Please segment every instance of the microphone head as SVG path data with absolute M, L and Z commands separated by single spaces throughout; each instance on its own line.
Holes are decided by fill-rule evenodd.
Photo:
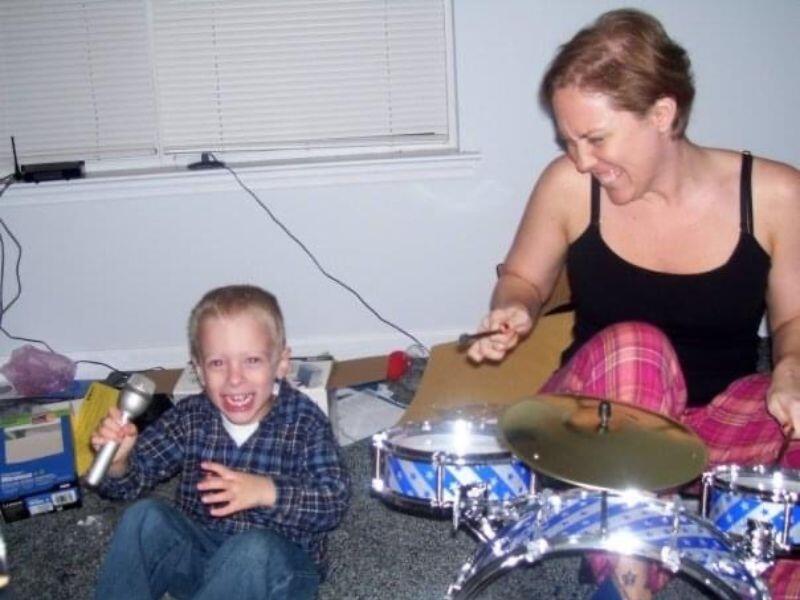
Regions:
M 135 418 L 143 413 L 147 408 L 151 400 L 156 388 L 155 383 L 147 377 L 139 373 L 134 373 L 128 379 L 120 392 L 118 403 L 119 409 L 128 414 L 130 418 Z

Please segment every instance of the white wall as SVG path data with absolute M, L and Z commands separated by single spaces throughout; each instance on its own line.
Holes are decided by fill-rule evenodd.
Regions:
M 458 94 L 462 149 L 481 154 L 473 174 L 446 179 L 414 178 L 398 181 L 254 188 L 289 228 L 309 246 L 326 268 L 358 290 L 380 313 L 429 344 L 444 341 L 474 327 L 484 312 L 494 280 L 494 265 L 503 258 L 536 175 L 556 154 L 552 128 L 536 104 L 537 83 L 557 46 L 604 10 L 624 5 L 643 7 L 662 19 L 670 33 L 691 52 L 698 91 L 689 137 L 702 144 L 745 149 L 796 165 L 800 164 L 800 132 L 795 115 L 800 93 L 796 35 L 800 25 L 800 3 L 796 0 L 654 0 L 620 3 L 601 0 L 455 0 Z M 376 319 L 349 294 L 323 277 L 245 193 L 217 174 L 140 183 L 81 182 L 44 184 L 35 190 L 13 185 L 0 200 L 0 215 L 23 244 L 21 297 L 2 322 L 14 334 L 44 339 L 66 356 L 108 361 L 123 369 L 179 365 L 186 359 L 184 322 L 192 305 L 206 289 L 225 283 L 251 281 L 273 290 L 282 302 L 294 353 L 331 352 L 340 359 L 408 347 L 410 341 Z M 4 296 L 7 302 L 14 292 L 13 269 L 7 260 Z M 0 357 L 5 357 L 21 343 L 2 339 Z M 105 369 L 83 366 L 81 376 L 105 375 Z

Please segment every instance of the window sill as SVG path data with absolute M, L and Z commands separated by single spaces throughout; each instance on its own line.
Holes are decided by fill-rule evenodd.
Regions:
M 328 160 L 289 161 L 237 166 L 234 162 L 231 167 L 248 187 L 264 189 L 356 184 L 431 179 L 472 177 L 481 158 L 478 152 L 454 152 L 445 154 L 425 154 Z M 5 206 L 113 200 L 137 198 L 147 194 L 160 195 L 209 193 L 224 192 L 241 189 L 229 171 L 219 168 L 207 170 L 174 169 L 170 170 L 117 172 L 113 174 L 91 174 L 82 179 L 38 183 L 17 183 L 8 188 L 0 201 Z

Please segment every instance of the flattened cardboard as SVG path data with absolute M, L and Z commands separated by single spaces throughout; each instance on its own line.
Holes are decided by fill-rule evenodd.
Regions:
M 574 316 L 571 311 L 542 317 L 531 335 L 523 341 L 500 363 L 484 363 L 476 365 L 470 361 L 465 354 L 457 351 L 455 342 L 434 346 L 425 371 L 412 401 L 402 418 L 401 423 L 416 421 L 437 420 L 454 409 L 469 407 L 501 408 L 533 395 L 558 366 L 560 354 L 570 341 Z

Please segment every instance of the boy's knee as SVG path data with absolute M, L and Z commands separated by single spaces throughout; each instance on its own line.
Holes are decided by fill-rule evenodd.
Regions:
M 285 563 L 288 565 L 287 542 L 278 536 L 266 531 L 251 530 L 237 534 L 226 543 L 230 554 L 229 558 L 236 561 L 248 562 L 254 565 L 281 565 Z
M 224 544 L 224 564 L 241 571 L 249 576 L 263 577 L 270 582 L 270 587 L 293 586 L 303 586 L 305 582 L 318 581 L 318 573 L 315 565 L 299 547 L 277 534 L 262 530 L 252 530 L 237 534 Z
M 159 527 L 170 520 L 169 514 L 170 510 L 163 502 L 153 499 L 143 499 L 137 501 L 125 510 L 122 517 L 121 525 L 125 525 L 140 529 L 150 526 Z

